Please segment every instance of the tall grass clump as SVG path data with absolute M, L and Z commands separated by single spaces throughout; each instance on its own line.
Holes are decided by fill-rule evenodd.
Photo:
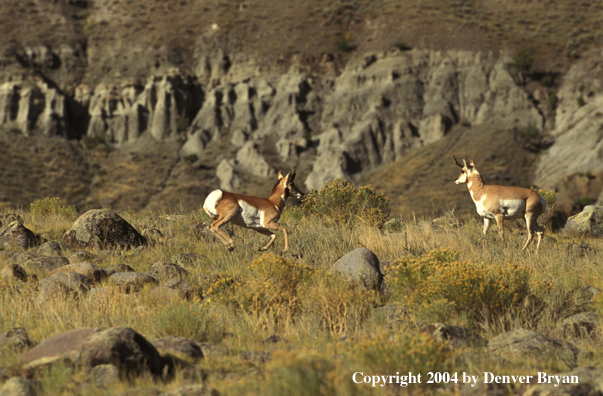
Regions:
M 299 218 L 318 218 L 327 223 L 345 224 L 351 227 L 362 224 L 381 227 L 389 214 L 388 210 L 389 202 L 385 194 L 379 194 L 370 186 L 364 186 L 356 189 L 353 184 L 343 179 L 338 178 L 331 181 L 326 182 L 320 190 L 312 189 L 302 203 L 301 207 L 291 209 L 291 216 Z
M 30 204 L 30 214 L 37 216 L 52 216 L 65 219 L 75 219 L 78 214 L 76 207 L 71 205 L 64 205 L 60 197 L 46 197 L 45 198 L 37 199 Z
M 390 268 L 388 279 L 395 298 L 407 305 L 409 310 L 419 317 L 424 316 L 428 319 L 446 322 L 451 314 L 472 322 L 480 322 L 500 315 L 508 309 L 515 307 L 519 308 L 528 297 L 533 297 L 535 289 L 550 287 L 547 283 L 535 279 L 529 268 L 511 263 L 501 265 L 497 264 L 476 263 L 471 261 L 460 261 L 458 252 L 445 249 L 436 249 L 418 257 L 410 256 L 395 261 Z

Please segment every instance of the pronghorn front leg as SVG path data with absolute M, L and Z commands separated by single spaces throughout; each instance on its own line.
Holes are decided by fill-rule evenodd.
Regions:
M 484 218 L 484 225 L 483 230 L 483 234 L 485 237 L 489 229 L 491 220 L 488 218 Z
M 255 229 L 257 232 L 267 236 L 270 236 L 270 239 L 268 243 L 264 246 L 259 249 L 261 251 L 265 251 L 269 248 L 276 238 L 276 234 L 271 231 L 264 229 Z
M 285 242 L 285 246 L 282 252 L 283 253 L 284 253 L 289 250 L 288 235 L 286 229 L 273 222 L 269 222 L 264 226 L 268 229 L 282 231 L 284 235 Z M 272 238 L 267 245 L 263 248 L 261 249 L 263 250 L 267 249 L 272 243 L 276 237 L 275 233 Z

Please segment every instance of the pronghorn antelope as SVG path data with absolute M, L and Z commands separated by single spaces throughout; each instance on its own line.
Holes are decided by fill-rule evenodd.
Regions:
M 229 222 L 245 228 L 250 228 L 262 234 L 270 237 L 269 242 L 259 250 L 267 250 L 276 239 L 276 235 L 273 231 L 283 231 L 285 242 L 283 253 L 289 249 L 288 236 L 286 229 L 276 224 L 280 217 L 288 196 L 294 196 L 300 200 L 304 194 L 294 186 L 295 172 L 291 171 L 284 177 L 279 171 L 278 181 L 272 190 L 271 195 L 267 198 L 255 197 L 232 193 L 221 190 L 215 190 L 209 194 L 204 203 L 203 208 L 214 220 L 208 228 L 231 252 L 235 246 L 234 241 L 220 227 Z
M 475 166 L 473 160 L 463 159 L 463 165 L 453 156 L 455 162 L 462 170 L 461 175 L 455 180 L 455 184 L 461 184 L 466 183 L 471 196 L 476 206 L 477 212 L 484 220 L 483 234 L 486 235 L 489 228 L 491 219 L 495 219 L 498 227 L 499 234 L 503 240 L 503 220 L 524 217 L 527 225 L 528 238 L 522 249 L 526 249 L 530 244 L 536 232 L 538 239 L 536 251 L 538 251 L 544 230 L 537 224 L 537 219 L 546 209 L 546 201 L 535 192 L 529 189 L 523 188 L 492 185 L 486 185 L 481 175 Z

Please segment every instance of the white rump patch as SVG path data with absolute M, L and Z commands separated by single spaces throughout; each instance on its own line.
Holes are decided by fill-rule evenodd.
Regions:
M 204 203 L 203 208 L 208 215 L 214 219 L 217 219 L 219 216 L 216 209 L 217 204 L 223 195 L 223 191 L 218 189 L 211 192 L 207 197 Z

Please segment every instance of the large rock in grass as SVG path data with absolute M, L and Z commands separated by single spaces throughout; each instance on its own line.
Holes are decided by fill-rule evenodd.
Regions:
M 5 396 L 37 396 L 43 394 L 41 385 L 39 382 L 20 377 L 12 377 L 4 383 L 0 390 L 0 395 Z
M 201 346 L 194 340 L 181 337 L 171 336 L 161 338 L 150 342 L 158 351 L 164 357 L 168 356 L 191 363 L 194 363 L 204 357 Z
M 19 221 L 13 221 L 0 231 L 0 247 L 9 248 L 19 248 L 26 249 L 34 247 L 38 245 L 37 239 L 32 231 L 28 229 Z
M 0 335 L 0 348 L 4 348 L 7 347 L 20 352 L 30 349 L 36 346 L 36 344 L 29 336 L 29 335 L 25 329 L 21 327 L 17 327 L 19 328 L 14 328 Z
M 65 257 L 39 257 L 27 261 L 22 265 L 26 270 L 31 271 L 37 272 L 52 271 L 67 265 L 69 264 L 69 260 Z
M 86 276 L 73 272 L 65 273 L 61 272 L 53 275 L 40 281 L 40 289 L 38 297 L 38 300 L 43 303 L 53 298 L 66 298 L 70 297 L 77 298 L 87 293 L 90 289 L 90 281 Z
M 582 212 L 568 218 L 566 225 L 564 229 L 566 232 L 575 233 L 598 236 L 603 236 L 603 206 L 588 205 L 584 207 Z
M 58 256 L 62 256 L 62 249 L 59 243 L 58 243 L 54 241 L 50 241 L 43 243 L 37 250 L 37 254 L 40 256 L 51 257 Z
M 145 238 L 132 226 L 117 214 L 107 209 L 97 209 L 88 211 L 79 217 L 70 229 L 64 234 L 63 239 L 66 244 L 73 248 L 82 249 L 89 248 L 104 249 L 116 247 L 124 248 L 146 244 Z
M 21 356 L 21 360 L 24 364 L 26 369 L 34 369 L 47 367 L 58 362 L 69 362 L 91 368 L 101 365 L 111 364 L 117 367 L 122 377 L 126 377 L 140 374 L 146 371 L 156 376 L 160 376 L 171 371 L 170 363 L 164 360 L 150 342 L 131 328 L 123 327 L 100 329 L 84 328 L 71 330 L 57 335 L 46 340 Z
M 20 265 L 16 264 L 7 264 L 0 272 L 0 278 L 10 281 L 19 280 L 25 282 L 28 280 L 28 276 L 25 270 Z
M 155 279 L 164 280 L 170 279 L 176 277 L 180 277 L 188 275 L 188 271 L 176 264 L 163 262 L 156 262 L 145 272 L 149 275 L 154 277 Z
M 109 277 L 109 281 L 112 285 L 116 286 L 123 291 L 127 293 L 133 291 L 138 291 L 148 284 L 156 284 L 157 280 L 153 277 L 149 275 L 135 272 L 117 272 Z
M 105 269 L 88 262 L 81 262 L 67 265 L 60 267 L 51 271 L 50 275 L 61 272 L 65 273 L 74 272 L 83 275 L 87 277 L 91 283 L 96 283 L 108 277 L 109 275 L 109 271 Z
M 544 359 L 561 359 L 571 365 L 576 361 L 577 351 L 576 347 L 570 343 L 563 341 L 549 338 L 534 331 L 522 329 L 502 333 L 488 342 L 487 349 L 495 355 L 505 358 L 513 355 L 517 357 L 528 356 L 536 357 Z
M 335 263 L 331 269 L 331 272 L 340 272 L 350 281 L 358 283 L 364 286 L 368 289 L 379 290 L 383 277 L 380 268 L 379 260 L 374 253 L 365 247 L 361 247 L 354 250 L 344 256 Z

